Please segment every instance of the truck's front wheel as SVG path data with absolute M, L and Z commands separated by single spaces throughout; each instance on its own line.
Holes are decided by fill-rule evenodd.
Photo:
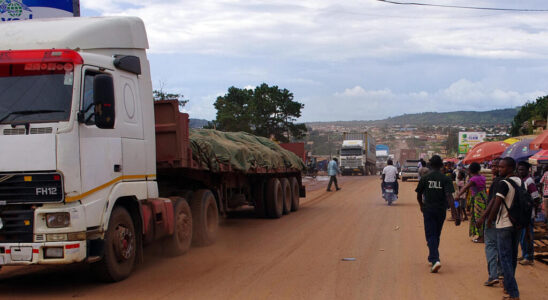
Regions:
M 217 235 L 219 218 L 217 204 L 213 194 L 210 190 L 202 189 L 204 190 L 199 190 L 194 193 L 190 204 L 191 208 L 193 225 L 193 235 L 192 240 L 195 245 L 202 246 L 206 246 L 212 244 L 215 240 Z
M 113 210 L 111 214 L 107 231 L 105 235 L 104 246 L 104 256 L 101 261 L 92 265 L 92 269 L 99 279 L 109 282 L 114 282 L 122 280 L 129 276 L 133 269 L 136 257 L 136 241 L 135 230 L 132 218 L 126 209 L 120 206 L 116 206 Z

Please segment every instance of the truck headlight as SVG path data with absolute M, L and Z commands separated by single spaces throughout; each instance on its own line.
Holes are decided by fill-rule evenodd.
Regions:
M 67 212 L 59 212 L 57 213 L 47 213 L 46 216 L 46 223 L 47 227 L 52 228 L 59 228 L 68 227 L 70 224 L 70 214 Z

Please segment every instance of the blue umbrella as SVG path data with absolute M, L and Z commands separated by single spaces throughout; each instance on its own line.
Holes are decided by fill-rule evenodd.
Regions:
M 500 158 L 509 157 L 513 158 L 516 162 L 525 161 L 530 157 L 537 153 L 540 150 L 534 150 L 530 149 L 530 144 L 533 139 L 525 139 L 515 143 L 511 145 L 505 150 Z

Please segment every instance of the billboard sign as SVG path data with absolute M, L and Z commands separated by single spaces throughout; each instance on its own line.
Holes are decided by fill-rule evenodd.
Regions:
M 66 17 L 79 16 L 79 0 L 0 0 L 0 22 L 43 18 L 51 18 Z
M 476 145 L 484 141 L 486 136 L 486 132 L 459 132 L 458 146 L 458 150 L 459 154 L 465 154 Z

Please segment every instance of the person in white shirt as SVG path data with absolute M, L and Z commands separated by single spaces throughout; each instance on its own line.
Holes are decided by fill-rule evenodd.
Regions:
M 386 183 L 393 183 L 394 185 L 394 192 L 397 196 L 398 194 L 399 187 L 397 182 L 398 176 L 398 172 L 397 167 L 393 166 L 393 162 L 390 158 L 387 162 L 387 166 L 383 169 L 382 174 L 382 181 L 381 186 L 383 194 L 384 194 L 385 187 Z
M 515 175 L 516 163 L 511 157 L 504 157 L 499 164 L 499 176 L 504 177 L 498 184 L 494 205 L 490 212 L 487 226 L 491 226 L 492 222 L 495 221 L 496 233 L 499 258 L 504 278 L 504 287 L 508 295 L 504 296 L 509 299 L 519 299 L 519 292 L 517 283 L 515 277 L 515 272 L 517 264 L 517 260 L 519 239 L 518 231 L 511 221 L 507 207 L 510 208 L 513 202 L 516 191 L 509 181 L 514 181 L 517 186 L 521 186 L 522 182 L 520 178 Z M 502 204 L 504 200 L 506 205 Z

